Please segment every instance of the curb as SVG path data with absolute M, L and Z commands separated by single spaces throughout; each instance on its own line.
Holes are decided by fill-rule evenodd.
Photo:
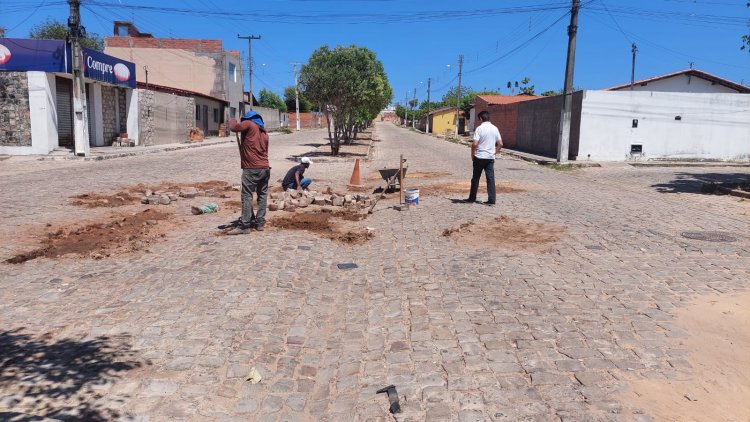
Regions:
M 666 162 L 634 163 L 625 163 L 633 167 L 700 167 L 704 168 L 719 167 L 736 167 L 745 168 L 750 167 L 750 163 L 728 162 L 674 162 L 664 161 Z
M 236 141 L 232 140 L 233 141 L 221 141 L 204 144 L 200 143 L 176 146 L 170 147 L 158 148 L 128 152 L 106 153 L 102 155 L 82 157 L 73 155 L 67 156 L 61 156 L 57 157 L 53 156 L 44 156 L 36 159 L 40 161 L 79 160 L 80 161 L 97 161 L 138 156 L 155 153 L 176 151 L 179 150 L 197 148 L 234 143 Z

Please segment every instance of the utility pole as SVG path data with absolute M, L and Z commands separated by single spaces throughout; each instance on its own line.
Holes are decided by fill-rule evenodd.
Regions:
M 460 54 L 459 59 L 458 87 L 457 94 L 456 109 L 455 118 L 456 134 L 458 137 L 459 131 L 459 122 L 460 124 L 459 114 L 461 98 L 462 71 L 463 61 L 464 57 L 463 54 Z
M 409 91 L 406 91 L 406 95 L 404 97 L 404 128 L 409 122 Z
M 238 33 L 238 39 L 248 39 L 248 63 L 249 85 L 249 96 L 250 110 L 254 109 L 253 108 L 253 83 L 252 74 L 253 70 L 252 61 L 252 40 L 260 40 L 262 36 L 255 36 L 251 35 L 247 36 L 240 36 Z
M 298 78 L 298 73 L 296 69 L 299 63 L 292 63 L 294 67 L 295 85 L 295 92 L 296 114 L 296 130 L 300 132 L 300 116 L 299 101 Z
M 426 133 L 430 133 L 430 98 L 431 82 L 431 78 L 428 78 L 427 85 L 427 107 L 426 128 Z
M 412 104 L 412 128 L 415 128 L 416 107 L 416 87 L 414 90 L 414 97 Z
M 638 50 L 635 42 L 633 42 L 632 45 L 632 60 L 631 77 L 631 81 L 630 90 L 632 91 L 634 88 L 635 68 L 636 62 L 636 54 Z
M 572 99 L 575 61 L 576 38 L 578 27 L 578 14 L 580 7 L 580 0 L 573 0 L 570 24 L 568 28 L 568 34 L 569 38 L 564 87 L 564 105 L 561 115 L 561 119 L 558 148 L 558 162 L 563 163 L 568 162 L 570 135 L 571 129 Z
M 88 118 L 85 85 L 83 67 L 83 54 L 80 41 L 83 29 L 80 23 L 80 0 L 69 0 L 70 11 L 70 15 L 68 19 L 69 35 L 72 53 L 73 87 L 74 135 L 74 154 L 85 156 L 89 154 Z

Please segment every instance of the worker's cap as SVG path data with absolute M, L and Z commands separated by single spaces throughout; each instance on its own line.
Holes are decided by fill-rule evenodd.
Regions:
M 313 162 L 307 157 L 302 157 L 300 160 L 301 163 L 304 164 L 310 164 Z

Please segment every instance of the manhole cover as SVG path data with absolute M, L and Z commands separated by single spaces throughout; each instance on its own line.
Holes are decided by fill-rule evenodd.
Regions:
M 733 242 L 737 241 L 737 238 L 730 235 L 730 234 L 722 232 L 704 231 L 700 231 L 696 232 L 684 232 L 680 235 L 689 239 L 705 241 L 714 242 Z

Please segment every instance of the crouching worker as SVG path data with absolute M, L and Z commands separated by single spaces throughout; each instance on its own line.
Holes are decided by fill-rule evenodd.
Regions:
M 303 178 L 305 171 L 309 167 L 312 162 L 308 157 L 302 157 L 299 164 L 291 168 L 287 173 L 282 182 L 282 186 L 284 190 L 295 189 L 302 189 L 307 190 L 312 182 L 312 178 Z

